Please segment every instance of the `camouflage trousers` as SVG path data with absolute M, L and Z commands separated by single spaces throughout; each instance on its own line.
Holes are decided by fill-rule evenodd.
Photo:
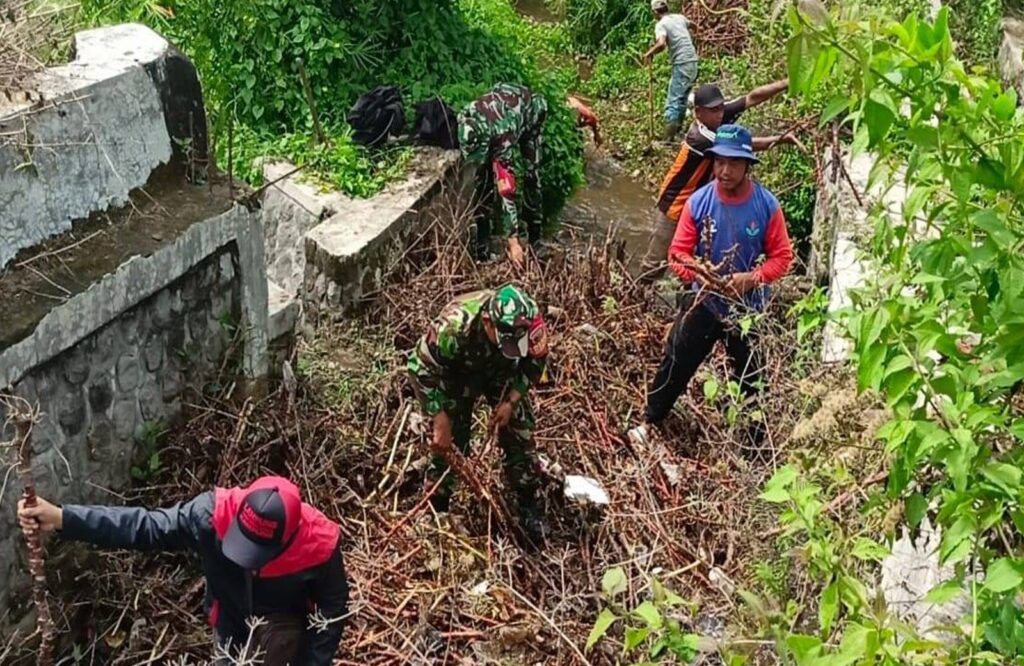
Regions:
M 524 396 L 516 403 L 511 421 L 506 427 L 499 431 L 498 442 L 503 454 L 503 464 L 506 480 L 516 496 L 520 512 L 533 512 L 536 508 L 536 495 L 539 482 L 537 474 L 537 460 L 533 444 L 534 416 L 528 396 Z M 472 422 L 473 410 L 481 393 L 467 391 L 463 396 L 456 399 L 456 407 L 447 411 L 452 422 L 453 445 L 466 456 L 471 453 Z M 450 474 L 434 494 L 434 506 L 446 509 L 456 482 L 454 474 Z M 443 456 L 434 455 L 428 473 L 428 482 L 431 487 L 449 467 Z M 497 406 L 503 391 L 486 391 L 482 394 L 492 406 Z

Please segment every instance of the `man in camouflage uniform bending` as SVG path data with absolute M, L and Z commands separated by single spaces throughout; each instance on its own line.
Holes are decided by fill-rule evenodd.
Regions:
M 507 481 L 517 495 L 522 526 L 535 541 L 542 537 L 542 523 L 535 499 L 537 483 L 532 435 L 535 422 L 527 393 L 530 386 L 541 378 L 546 368 L 547 344 L 545 325 L 535 302 L 517 287 L 507 284 L 495 290 L 485 290 L 463 295 L 447 305 L 420 340 L 410 356 L 408 367 L 414 389 L 426 413 L 433 418 L 432 450 L 435 454 L 429 476 L 436 482 L 448 467 L 444 455 L 454 445 L 463 453 L 469 452 L 474 404 L 481 395 L 493 406 L 489 429 L 498 431 L 498 441 L 504 453 L 504 464 Z M 455 479 L 450 475 L 430 500 L 437 511 L 447 511 Z
M 507 240 L 509 256 L 518 267 L 524 263 L 526 241 L 539 239 L 542 215 L 542 195 L 538 169 L 541 157 L 541 132 L 547 113 L 547 104 L 544 98 L 523 86 L 514 84 L 498 84 L 491 90 L 468 105 L 459 115 L 459 140 L 462 153 L 467 162 L 480 164 L 476 177 L 477 226 L 478 230 L 477 247 L 478 255 L 485 259 L 489 252 L 495 191 L 500 199 L 502 208 L 500 235 Z M 514 147 L 520 147 L 525 170 L 524 212 L 525 226 L 520 219 L 516 205 L 516 179 L 513 169 Z

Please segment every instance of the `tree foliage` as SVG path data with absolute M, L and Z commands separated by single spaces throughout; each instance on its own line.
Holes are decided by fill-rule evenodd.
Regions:
M 813 15 L 790 10 L 789 68 L 793 93 L 810 97 L 823 82 L 845 76 L 852 86 L 825 106 L 821 121 L 847 124 L 853 131 L 852 151 L 869 151 L 876 157 L 871 182 L 907 188 L 907 198 L 896 215 L 877 205 L 872 212 L 873 237 L 869 246 L 870 284 L 857 292 L 846 320 L 861 390 L 879 392 L 893 413 L 879 434 L 889 466 L 887 488 L 873 502 L 901 512 L 912 529 L 927 515 L 942 528 L 941 562 L 955 566 L 956 579 L 935 589 L 928 598 L 938 602 L 966 592 L 971 610 L 962 625 L 947 628 L 956 639 L 952 646 L 926 639 L 878 608 L 869 592 L 866 563 L 879 559 L 889 548 L 871 533 L 857 533 L 836 524 L 823 509 L 828 498 L 823 488 L 792 466 L 781 469 L 766 487 L 764 499 L 786 507 L 781 517 L 791 533 L 802 536 L 811 571 L 820 584 L 819 635 L 787 634 L 783 646 L 797 664 L 1015 663 L 1024 656 L 1024 629 L 1016 600 L 1024 589 L 1021 531 L 1024 527 L 1021 476 L 1024 412 L 1019 394 L 1024 374 L 1024 115 L 1017 107 L 1016 94 L 993 79 L 966 68 L 955 55 L 947 7 L 931 23 L 912 15 L 899 22 L 876 10 L 847 6 L 827 14 L 819 5 Z
M 545 129 L 546 147 L 542 169 L 548 213 L 556 212 L 582 177 L 581 142 L 572 113 L 563 103 L 570 74 L 539 69 L 531 56 L 530 44 L 551 37 L 520 18 L 505 0 L 222 0 L 218 2 L 187 2 L 183 0 L 83 0 L 82 10 L 88 23 L 142 21 L 168 37 L 189 55 L 199 70 L 221 157 L 225 156 L 227 121 L 233 119 L 239 140 L 238 153 L 243 157 L 293 147 L 285 156 L 311 157 L 298 149 L 312 132 L 311 115 L 299 77 L 300 62 L 306 71 L 317 107 L 335 142 L 342 145 L 334 156 L 317 151 L 317 164 L 329 169 L 320 175 L 355 194 L 368 195 L 380 187 L 402 156 L 371 156 L 351 145 L 343 118 L 357 96 L 380 84 L 400 85 L 407 107 L 438 94 L 456 110 L 496 83 L 504 81 L 524 82 L 547 96 L 551 110 Z M 250 165 L 238 163 L 236 171 L 253 176 Z

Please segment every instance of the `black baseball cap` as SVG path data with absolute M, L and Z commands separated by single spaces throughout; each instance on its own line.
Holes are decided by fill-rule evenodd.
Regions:
M 694 107 L 712 108 L 725 104 L 725 99 L 721 90 L 717 85 L 711 84 L 705 84 L 698 87 L 694 93 Z
M 269 476 L 260 478 L 250 485 L 222 541 L 222 554 L 241 568 L 253 570 L 262 568 L 285 551 L 298 531 L 301 515 L 301 501 L 298 489 L 293 483 L 282 477 Z

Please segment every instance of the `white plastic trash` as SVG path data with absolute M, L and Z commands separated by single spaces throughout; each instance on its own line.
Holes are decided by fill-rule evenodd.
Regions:
M 609 504 L 610 500 L 608 494 L 599 482 L 591 478 L 578 475 L 566 475 L 564 482 L 564 495 L 569 499 L 579 500 L 585 503 L 604 505 Z

